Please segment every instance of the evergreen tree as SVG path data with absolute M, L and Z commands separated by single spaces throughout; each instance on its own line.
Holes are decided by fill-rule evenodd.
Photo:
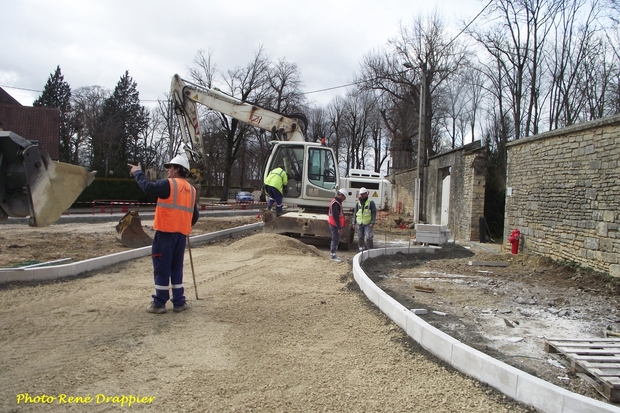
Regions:
M 59 153 L 59 160 L 63 162 L 71 162 L 71 137 L 72 133 L 71 120 L 71 89 L 68 83 L 64 81 L 64 77 L 59 66 L 57 66 L 56 70 L 49 78 L 40 97 L 34 101 L 33 106 L 38 107 L 58 108 L 60 112 L 59 131 L 60 142 Z
M 148 125 L 148 112 L 140 103 L 136 84 L 126 71 L 119 81 L 112 94 L 104 103 L 102 113 L 98 123 L 97 133 L 93 140 L 93 169 L 97 169 L 99 175 L 110 177 L 129 177 L 127 163 L 137 163 L 144 158 L 144 149 L 139 145 L 141 137 L 145 132 Z

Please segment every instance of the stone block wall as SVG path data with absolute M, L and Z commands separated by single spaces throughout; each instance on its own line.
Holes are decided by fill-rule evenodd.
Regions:
M 504 239 L 516 228 L 522 232 L 524 250 L 552 258 L 576 263 L 618 277 L 620 273 L 620 115 L 608 118 L 580 124 L 508 143 L 507 182 Z
M 484 213 L 484 207 L 486 162 L 480 160 L 485 158 L 485 149 L 480 147 L 480 142 L 476 141 L 472 144 L 430 158 L 428 165 L 424 167 L 423 182 L 423 190 L 422 215 L 424 222 L 435 225 L 441 225 L 442 183 L 446 175 L 450 175 L 450 195 L 447 226 L 455 239 L 468 240 L 479 240 L 479 227 L 478 222 Z M 413 216 L 415 197 L 415 181 L 417 177 L 417 169 L 411 169 L 394 174 L 394 199 L 395 205 L 401 203 L 403 210 Z
M 393 184 L 393 204 L 392 209 L 394 213 L 399 206 L 400 203 L 401 213 L 409 213 L 413 218 L 413 214 L 415 207 L 415 184 L 417 177 L 417 169 L 409 169 L 397 173 L 394 175 Z

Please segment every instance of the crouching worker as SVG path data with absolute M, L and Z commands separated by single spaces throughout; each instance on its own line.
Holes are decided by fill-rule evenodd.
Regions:
M 164 165 L 167 172 L 167 178 L 153 182 L 149 181 L 141 169 L 140 164 L 136 165 L 129 164 L 130 172 L 142 190 L 147 194 L 158 197 L 155 211 L 154 224 L 155 233 L 152 246 L 152 258 L 154 273 L 155 292 L 152 303 L 146 310 L 150 313 L 161 314 L 166 312 L 166 304 L 170 297 L 169 289 L 171 283 L 173 311 L 178 313 L 189 309 L 184 293 L 183 280 L 183 263 L 187 237 L 190 233 L 193 225 L 197 222 L 199 215 L 196 190 L 186 179 L 189 169 L 189 163 L 185 157 L 177 155 L 169 162 Z
M 368 199 L 369 191 L 363 187 L 359 189 L 358 201 L 355 207 L 353 221 L 353 226 L 357 225 L 359 251 L 363 251 L 365 249 L 374 249 L 373 241 L 374 235 L 373 228 L 376 221 L 376 206 L 374 201 Z
M 269 195 L 268 208 L 270 211 L 274 204 L 276 205 L 276 216 L 282 215 L 283 209 L 283 188 L 288 184 L 288 177 L 281 163 L 277 167 L 270 172 L 264 182 L 265 189 Z

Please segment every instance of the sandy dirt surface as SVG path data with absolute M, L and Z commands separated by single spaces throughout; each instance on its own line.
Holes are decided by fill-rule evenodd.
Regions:
M 43 284 L 2 286 L 0 293 L 5 304 L 1 310 L 3 351 L 0 360 L 0 411 L 117 411 L 123 395 L 148 397 L 131 405 L 132 411 L 160 410 L 197 412 L 208 411 L 438 411 L 496 412 L 532 410 L 459 373 L 427 353 L 367 301 L 352 279 L 350 261 L 356 251 L 339 252 L 348 262 L 339 265 L 328 260 L 328 248 L 325 244 L 307 245 L 295 239 L 256 232 L 192 248 L 200 301 L 195 298 L 188 258 L 186 254 L 185 284 L 191 310 L 183 313 L 149 314 L 144 311 L 152 293 L 152 267 L 148 257 L 67 280 Z M 445 312 L 447 316 L 425 315 L 427 321 L 470 345 L 533 374 L 592 397 L 601 398 L 542 351 L 542 336 L 593 335 L 616 320 L 615 285 L 590 273 L 562 267 L 535 257 L 490 253 L 486 248 L 450 246 L 431 256 L 380 258 L 363 264 L 371 278 L 409 308 L 425 308 Z M 44 229 L 0 227 L 1 266 L 34 261 L 46 262 L 67 257 L 83 259 L 127 249 L 114 239 L 114 224 L 58 225 Z M 193 234 L 209 232 L 256 221 L 254 217 L 200 219 Z M 400 245 L 409 243 L 410 232 L 393 230 L 388 222 L 377 228 L 375 245 Z M 50 404 L 16 402 L 27 393 L 32 398 L 45 394 L 57 398 Z M 470 261 L 510 261 L 509 267 L 479 267 L 466 265 Z M 58 404 L 62 397 L 81 397 L 80 403 Z M 414 289 L 419 285 L 434 289 L 432 293 L 420 293 Z M 142 221 L 148 233 L 150 222 Z M 504 318 L 514 325 L 508 328 Z
M 343 411 L 529 412 L 489 387 L 467 378 L 423 351 L 365 299 L 353 282 L 350 265 L 330 262 L 326 251 L 287 237 L 257 233 L 244 237 L 192 248 L 200 301 L 195 299 L 187 264 L 185 285 L 192 310 L 181 313 L 151 314 L 144 312 L 153 289 L 150 258 L 124 263 L 74 279 L 35 285 L 6 286 L 1 289 L 2 347 L 0 370 L 0 412 L 78 411 L 118 411 L 120 404 L 133 401 L 128 411 L 244 412 Z

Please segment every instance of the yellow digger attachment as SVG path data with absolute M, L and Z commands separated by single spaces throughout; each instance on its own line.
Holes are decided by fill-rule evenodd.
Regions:
M 142 226 L 140 217 L 137 210 L 131 210 L 123 216 L 116 227 L 116 237 L 124 246 L 132 248 L 139 248 L 152 245 L 153 240 L 149 235 L 145 233 Z
M 6 219 L 10 217 L 30 217 L 29 225 L 39 227 L 51 225 L 59 219 L 63 212 L 67 210 L 86 187 L 93 181 L 95 172 L 90 172 L 79 166 L 53 161 L 44 149 L 12 132 L 0 131 L 0 219 Z

